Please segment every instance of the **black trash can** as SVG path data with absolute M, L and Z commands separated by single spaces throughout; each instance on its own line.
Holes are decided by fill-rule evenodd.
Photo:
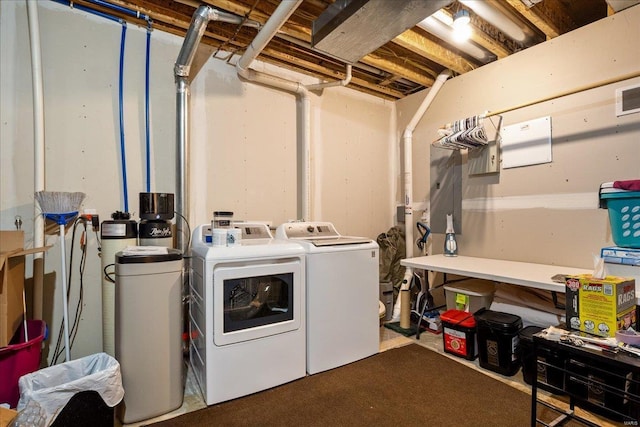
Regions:
M 520 370 L 519 347 L 519 332 L 522 327 L 522 321 L 520 317 L 512 314 L 483 309 L 474 314 L 477 325 L 477 336 L 479 360 L 480 366 L 506 376 L 513 376 Z
M 86 426 L 105 427 L 113 427 L 115 420 L 115 408 L 121 401 L 124 395 L 119 363 L 113 358 L 105 353 L 98 353 L 45 368 L 23 376 L 19 380 L 20 398 L 17 408 L 19 412 L 16 419 L 22 425 L 44 425 L 56 427 L 82 427 Z M 40 420 L 34 424 L 33 419 Z

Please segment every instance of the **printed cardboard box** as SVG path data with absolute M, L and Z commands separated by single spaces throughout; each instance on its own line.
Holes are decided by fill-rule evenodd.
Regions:
M 22 231 L 0 231 L 0 347 L 6 346 L 22 323 L 23 315 L 23 297 L 25 273 L 25 255 L 46 251 L 49 247 L 45 247 L 23 250 L 24 235 Z
M 601 336 L 616 336 L 614 331 L 636 325 L 635 315 L 635 279 L 612 276 L 607 276 L 603 279 L 595 279 L 589 274 L 574 276 L 567 276 L 566 281 L 566 311 L 567 323 L 570 328 Z

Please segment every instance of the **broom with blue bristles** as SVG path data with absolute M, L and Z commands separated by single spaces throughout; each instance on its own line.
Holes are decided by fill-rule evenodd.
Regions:
M 65 345 L 65 360 L 70 362 L 70 352 L 68 318 L 67 283 L 66 268 L 65 226 L 69 224 L 77 217 L 80 206 L 86 195 L 81 192 L 64 192 L 40 191 L 35 193 L 35 197 L 39 204 L 45 218 L 55 222 L 59 226 L 61 250 L 61 269 L 63 312 L 64 335 Z

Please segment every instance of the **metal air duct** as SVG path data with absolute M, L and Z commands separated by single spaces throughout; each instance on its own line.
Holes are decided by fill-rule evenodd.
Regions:
M 393 1 L 385 0 L 338 0 L 330 6 L 313 22 L 312 31 L 312 48 L 352 64 L 417 24 L 440 9 L 451 4 L 452 0 L 397 0 Z
M 187 249 L 188 233 L 185 233 L 186 225 L 179 225 L 181 221 L 186 223 L 189 218 L 189 142 L 189 100 L 190 84 L 198 70 L 190 70 L 196 57 L 196 53 L 209 21 L 220 21 L 258 27 L 258 23 L 229 13 L 217 10 L 203 4 L 195 12 L 185 38 L 174 67 L 174 73 L 176 85 L 176 114 L 177 118 L 176 129 L 177 150 L 176 157 L 176 177 L 175 208 L 178 215 L 176 222 L 179 231 L 176 235 L 176 247 L 186 253 Z

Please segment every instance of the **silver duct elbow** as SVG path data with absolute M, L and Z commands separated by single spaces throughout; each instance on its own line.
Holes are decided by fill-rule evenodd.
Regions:
M 205 32 L 209 21 L 218 21 L 249 26 L 259 28 L 260 24 L 256 21 L 246 20 L 242 17 L 229 13 L 217 10 L 207 5 L 201 5 L 193 14 L 190 26 L 185 36 L 185 40 L 180 51 L 174 67 L 174 73 L 176 77 L 188 77 L 190 72 L 190 68 L 201 39 Z
M 208 23 L 213 9 L 208 6 L 200 6 L 193 15 L 190 26 L 185 36 L 185 40 L 180 51 L 174 67 L 174 72 L 175 76 L 188 77 L 190 69 L 196 50 Z

